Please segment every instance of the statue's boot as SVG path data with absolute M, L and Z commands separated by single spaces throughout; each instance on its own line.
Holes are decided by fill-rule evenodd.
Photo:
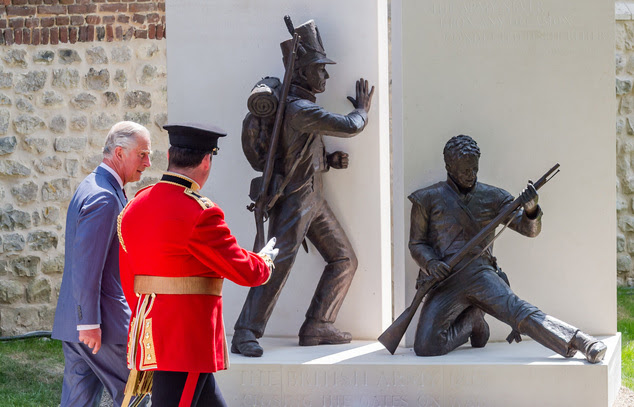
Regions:
M 248 357 L 258 357 L 262 356 L 263 352 L 263 348 L 259 344 L 255 335 L 251 330 L 245 329 L 239 329 L 234 332 L 234 334 L 231 345 L 231 353 L 241 354 Z
M 570 344 L 571 347 L 581 352 L 586 357 L 587 361 L 594 364 L 602 361 L 607 351 L 607 347 L 604 343 L 593 337 L 580 331 L 577 331 Z
M 475 318 L 474 319 L 472 330 L 470 337 L 470 342 L 472 347 L 476 348 L 480 348 L 484 347 L 487 343 L 489 339 L 490 333 L 489 325 L 484 318 L 484 314 Z
M 322 322 L 311 318 L 307 318 L 299 331 L 299 346 L 312 346 L 324 344 L 342 344 L 351 342 L 352 338 L 351 334 L 348 332 L 343 332 L 336 328 L 332 322 Z

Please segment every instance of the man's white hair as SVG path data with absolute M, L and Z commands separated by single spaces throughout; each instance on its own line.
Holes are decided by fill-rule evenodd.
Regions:
M 131 148 L 136 141 L 136 135 L 143 133 L 149 135 L 149 130 L 143 126 L 137 123 L 129 121 L 121 121 L 112 126 L 107 136 L 103 150 L 104 157 L 111 157 L 116 147 Z

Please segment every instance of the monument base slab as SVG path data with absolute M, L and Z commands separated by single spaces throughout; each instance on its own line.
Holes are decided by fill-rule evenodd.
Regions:
M 600 338 L 609 346 L 604 362 L 594 365 L 587 363 L 581 354 L 567 360 L 531 340 L 525 340 L 518 344 L 492 343 L 481 349 L 474 349 L 467 345 L 441 357 L 417 357 L 411 348 L 400 348 L 392 356 L 377 342 L 354 340 L 351 344 L 309 347 L 298 347 L 296 338 L 266 338 L 260 341 L 266 352 L 260 359 L 231 354 L 229 370 L 216 373 L 216 378 L 229 406 L 287 406 L 292 407 L 315 406 L 324 407 L 347 406 L 455 406 L 556 406 L 573 405 L 577 407 L 611 406 L 617 397 L 621 382 L 621 335 Z

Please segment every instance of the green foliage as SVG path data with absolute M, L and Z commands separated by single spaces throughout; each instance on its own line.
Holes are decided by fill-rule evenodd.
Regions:
M 622 335 L 622 385 L 634 390 L 634 289 L 630 288 L 621 287 L 617 289 L 617 307 L 618 305 L 617 328 Z
M 0 342 L 0 406 L 11 407 L 50 406 L 57 407 L 60 401 L 63 373 L 64 358 L 60 341 L 53 340 L 46 338 L 35 338 L 6 342 Z

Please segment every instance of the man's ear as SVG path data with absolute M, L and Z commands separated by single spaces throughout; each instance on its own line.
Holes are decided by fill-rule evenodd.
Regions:
M 113 155 L 119 160 L 123 160 L 124 156 L 124 151 L 123 147 L 119 146 L 116 146 L 114 150 L 114 154 Z

